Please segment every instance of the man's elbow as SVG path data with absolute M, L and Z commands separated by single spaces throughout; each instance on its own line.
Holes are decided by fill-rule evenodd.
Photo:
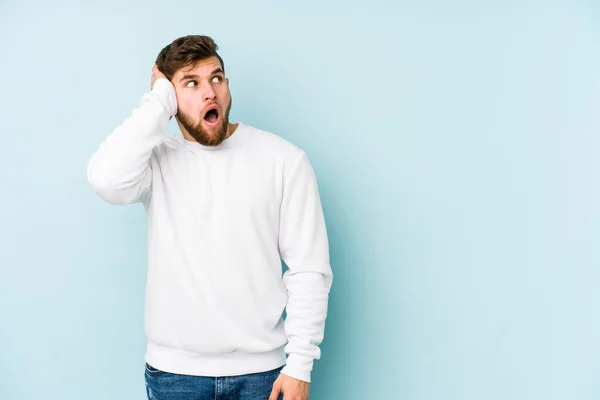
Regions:
M 125 185 L 112 179 L 108 179 L 100 175 L 96 175 L 88 171 L 88 182 L 96 194 L 107 203 L 115 205 L 124 205 L 134 203 L 138 197 L 139 187 L 138 189 L 139 184 Z

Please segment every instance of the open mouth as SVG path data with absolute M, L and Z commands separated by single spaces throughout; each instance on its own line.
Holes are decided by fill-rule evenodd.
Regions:
M 216 106 L 211 106 L 205 113 L 203 119 L 206 124 L 210 126 L 215 126 L 219 123 L 220 119 L 220 115 L 218 110 Z

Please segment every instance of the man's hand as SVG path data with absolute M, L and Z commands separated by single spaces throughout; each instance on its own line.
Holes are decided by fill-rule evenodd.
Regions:
M 280 393 L 284 394 L 283 400 L 307 400 L 309 395 L 309 389 L 310 383 L 290 377 L 284 374 L 280 373 L 273 385 L 273 389 L 269 398 L 269 400 L 277 400 Z
M 154 64 L 152 70 L 152 74 L 151 81 L 150 90 L 152 90 L 154 84 L 157 79 L 160 78 L 168 79 L 158 68 L 156 64 Z
M 156 80 L 160 78 L 169 79 L 157 68 L 159 67 L 155 64 L 154 64 L 152 69 L 152 73 L 150 89 L 151 91 L 153 88 L 153 86 Z M 172 117 L 169 118 L 169 119 L 170 120 Z

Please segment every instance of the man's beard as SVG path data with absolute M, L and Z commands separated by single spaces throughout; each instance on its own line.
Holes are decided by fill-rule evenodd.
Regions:
M 226 139 L 228 131 L 229 121 L 229 114 L 232 104 L 231 100 L 225 112 L 221 117 L 221 120 L 211 135 L 202 125 L 202 118 L 195 126 L 190 117 L 182 112 L 178 112 L 176 116 L 179 121 L 190 135 L 199 143 L 206 146 L 214 146 L 218 145 Z

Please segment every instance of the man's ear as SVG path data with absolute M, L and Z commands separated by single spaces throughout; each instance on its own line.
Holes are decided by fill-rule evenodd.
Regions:
M 227 78 L 225 78 L 227 85 L 229 85 L 229 79 Z

